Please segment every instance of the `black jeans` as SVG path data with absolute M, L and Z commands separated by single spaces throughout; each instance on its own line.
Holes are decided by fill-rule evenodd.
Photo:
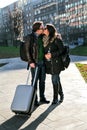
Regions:
M 38 62 L 37 66 L 38 66 L 37 76 L 36 77 L 35 86 L 34 86 L 37 90 L 37 83 L 39 80 L 39 91 L 40 99 L 46 98 L 45 97 L 44 93 L 45 91 L 45 84 L 46 74 L 45 69 L 45 65 L 43 61 L 39 61 L 41 62 Z M 31 68 L 32 80 L 32 84 L 33 82 L 33 81 L 35 74 L 35 68 Z M 35 97 L 37 98 L 37 96 Z M 37 100 L 38 99 L 36 99 L 36 100 Z

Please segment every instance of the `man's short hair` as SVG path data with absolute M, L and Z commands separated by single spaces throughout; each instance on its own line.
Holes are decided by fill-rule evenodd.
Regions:
M 32 31 L 35 32 L 38 30 L 39 30 L 40 26 L 44 23 L 41 21 L 38 21 L 34 22 L 32 27 Z

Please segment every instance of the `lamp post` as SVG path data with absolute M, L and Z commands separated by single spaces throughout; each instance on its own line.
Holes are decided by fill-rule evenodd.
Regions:
M 56 28 L 58 32 L 59 30 L 59 23 L 58 18 L 59 20 L 58 14 L 59 16 L 58 9 L 58 0 L 56 0 L 56 15 L 55 19 L 56 23 L 55 21 L 56 25 Z
M 66 23 L 66 27 L 67 31 L 66 29 L 67 33 L 66 31 L 67 40 L 66 38 L 67 42 L 67 43 L 69 47 L 69 20 L 67 18 Z
M 66 9 L 66 18 L 65 22 L 66 26 L 66 40 L 69 47 L 69 38 L 70 26 L 69 28 L 70 22 L 70 13 L 68 9 Z

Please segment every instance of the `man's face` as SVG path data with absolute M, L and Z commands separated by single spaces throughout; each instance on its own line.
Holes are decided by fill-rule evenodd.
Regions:
M 43 34 L 44 29 L 44 25 L 42 24 L 38 30 L 38 34 L 41 35 L 39 34 Z

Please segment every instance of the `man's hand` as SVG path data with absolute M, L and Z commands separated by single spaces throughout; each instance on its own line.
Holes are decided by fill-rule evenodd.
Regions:
M 30 66 L 31 68 L 35 68 L 35 63 L 31 63 Z

